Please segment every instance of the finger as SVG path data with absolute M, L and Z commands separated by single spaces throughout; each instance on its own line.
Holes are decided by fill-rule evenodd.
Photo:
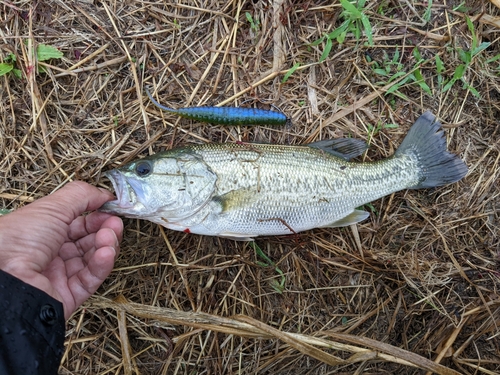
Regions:
M 115 233 L 111 228 L 104 228 L 93 235 L 89 235 L 77 243 L 88 242 L 88 244 L 83 244 L 87 247 L 83 252 L 81 248 L 72 251 L 76 254 L 81 254 L 74 257 L 66 258 L 65 262 L 67 273 L 67 277 L 69 278 L 89 264 L 94 256 L 97 249 L 105 247 L 112 247 L 115 251 L 115 258 L 119 252 L 119 243 Z M 75 244 L 75 248 L 80 247 Z
M 64 261 L 65 271 L 66 269 L 66 275 L 65 275 L 68 279 L 70 278 L 86 267 L 87 264 L 83 257 L 75 257 Z M 91 253 L 94 255 L 95 251 Z
M 56 299 L 63 303 L 65 319 L 69 318 L 76 308 L 73 296 L 68 287 L 67 280 L 68 280 L 65 274 L 65 265 L 60 258 L 56 257 L 42 274 L 48 279 L 49 285 L 42 289 L 42 285 L 37 285 L 38 288 L 43 290 Z
M 74 241 L 65 242 L 61 247 L 58 254 L 65 262 L 73 258 L 82 258 L 86 252 L 90 252 L 91 250 L 95 250 L 95 238 L 96 234 L 94 233 L 83 238 L 78 241 L 72 242 Z M 85 247 L 86 251 L 83 251 Z
M 110 218 L 110 224 L 111 228 L 107 227 L 101 229 L 96 233 L 90 234 L 74 242 L 66 242 L 61 247 L 58 255 L 66 262 L 68 262 L 73 259 L 81 259 L 86 265 L 90 259 L 94 254 L 95 250 L 99 248 L 108 246 L 114 248 L 116 253 L 119 254 L 119 239 L 116 233 L 121 237 L 121 229 L 123 228 L 121 220 L 116 218 Z M 72 275 L 75 271 L 72 269 L 68 272 L 68 276 Z M 67 268 L 68 266 L 70 263 L 67 263 Z
M 84 212 L 95 210 L 100 207 L 106 202 L 115 198 L 110 192 L 104 189 L 100 189 L 81 181 L 75 181 L 67 184 L 64 187 L 50 195 L 33 202 L 31 205 L 40 206 L 50 210 L 69 225 L 70 223 Z
M 103 225 L 106 220 L 114 215 L 97 211 L 85 216 L 79 216 L 70 224 L 68 234 L 68 238 L 71 240 L 77 240 L 89 234 L 97 232 Z
M 74 299 L 76 306 L 79 306 L 95 292 L 112 270 L 116 253 L 113 247 L 103 247 L 98 249 L 90 260 L 87 266 L 68 279 L 68 285 Z
M 97 249 L 103 247 L 113 247 L 117 256 L 119 253 L 120 240 L 122 235 L 123 225 L 120 219 L 118 221 L 114 220 L 116 217 L 108 219 L 105 224 L 109 224 L 111 227 L 104 227 L 97 232 L 95 239 L 95 246 Z M 112 225 L 116 225 L 113 229 Z

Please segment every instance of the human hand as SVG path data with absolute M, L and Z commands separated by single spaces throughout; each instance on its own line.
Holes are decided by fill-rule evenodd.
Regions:
M 77 180 L 68 184 L 56 192 L 19 209 L 0 218 L 0 269 L 45 292 L 63 303 L 66 320 L 87 299 L 95 292 L 112 270 L 123 232 L 123 224 L 120 218 L 101 212 L 93 212 L 86 216 L 80 216 L 87 211 L 94 211 L 107 201 L 114 199 L 112 193 Z

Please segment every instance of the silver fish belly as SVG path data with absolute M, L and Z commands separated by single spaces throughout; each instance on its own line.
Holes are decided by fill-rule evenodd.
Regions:
M 397 151 L 392 157 L 377 162 L 359 163 L 346 160 L 361 153 L 365 148 L 356 140 L 324 141 L 306 146 L 288 146 L 253 144 L 208 144 L 167 151 L 131 163 L 107 174 L 115 188 L 118 199 L 105 204 L 100 210 L 125 216 L 147 219 L 174 230 L 246 240 L 262 235 L 285 235 L 319 227 L 337 227 L 356 223 L 367 218 L 370 214 L 355 208 L 384 196 L 400 190 L 437 186 L 457 181 L 467 173 L 467 167 L 458 157 L 447 152 L 441 125 L 428 111 L 418 119 Z

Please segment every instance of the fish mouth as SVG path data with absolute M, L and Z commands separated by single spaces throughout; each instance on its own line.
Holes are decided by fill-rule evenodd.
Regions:
M 137 197 L 133 189 L 127 182 L 123 175 L 119 172 L 115 170 L 112 170 L 104 173 L 104 175 L 110 180 L 114 188 L 117 199 L 112 201 L 106 202 L 99 210 L 103 212 L 114 213 L 120 213 L 125 210 L 129 210 L 134 207 L 137 201 Z

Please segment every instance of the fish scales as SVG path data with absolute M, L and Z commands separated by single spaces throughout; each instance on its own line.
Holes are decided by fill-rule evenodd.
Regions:
M 365 149 L 356 140 L 323 141 L 307 146 L 289 146 L 254 144 L 206 144 L 170 150 L 144 158 L 107 173 L 114 186 L 118 199 L 102 206 L 101 211 L 150 220 L 171 229 L 206 235 L 214 235 L 247 241 L 260 235 L 284 235 L 319 227 L 333 227 L 350 225 L 366 219 L 369 214 L 356 208 L 381 197 L 403 189 L 416 189 L 442 185 L 460 180 L 467 172 L 467 167 L 457 156 L 447 152 L 441 124 L 427 111 L 417 120 L 394 155 L 384 160 L 362 163 L 349 161 L 341 155 L 358 155 Z
M 217 176 L 216 196 L 223 196 L 230 193 L 225 203 L 235 209 L 228 210 L 212 229 L 218 232 L 229 232 L 230 228 L 237 233 L 255 233 L 273 235 L 303 231 L 313 225 L 320 227 L 329 225 L 351 213 L 355 208 L 398 190 L 402 190 L 416 183 L 419 178 L 415 168 L 415 161 L 410 158 L 391 159 L 370 163 L 358 163 L 346 162 L 312 148 L 259 145 L 248 146 L 242 145 L 207 145 L 192 147 L 191 151 L 199 155 Z M 214 207 L 208 207 L 193 218 L 192 225 L 206 215 L 213 211 Z M 239 191 L 244 193 L 230 195 L 232 191 Z

